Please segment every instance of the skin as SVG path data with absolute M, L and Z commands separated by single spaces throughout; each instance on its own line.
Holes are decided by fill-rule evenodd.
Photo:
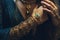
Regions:
M 24 4 L 19 0 L 17 0 L 16 4 L 23 17 L 25 19 L 27 19 L 26 10 L 27 12 L 26 6 L 25 8 L 26 4 Z M 30 13 L 31 11 L 31 15 L 33 10 L 36 6 L 36 4 L 32 4 L 31 6 Z M 29 2 L 33 1 L 31 0 L 25 0 L 25 1 Z M 36 0 L 33 0 L 34 1 Z
M 60 18 L 59 14 L 58 10 L 59 12 L 58 8 L 52 1 L 48 0 L 43 0 L 45 1 L 41 1 L 42 5 L 45 6 L 43 5 L 47 6 L 42 9 L 45 10 L 47 13 L 48 11 L 48 13 L 51 17 L 51 22 L 52 22 L 54 26 L 59 27 L 60 27 L 60 20 L 59 22 Z
M 53 10 L 58 10 L 57 6 L 52 2 L 48 0 L 44 0 L 46 1 L 41 1 L 41 2 L 43 5 L 44 6 L 45 4 L 46 8 L 42 8 L 48 12 L 50 12 L 51 16 L 55 16 L 57 14 L 53 12 L 55 11 Z
M 46 15 L 49 14 L 51 16 L 52 23 L 57 26 L 60 26 L 60 21 L 59 21 L 60 19 L 58 15 L 58 10 L 57 10 L 58 8 L 55 6 L 55 4 L 52 2 L 48 0 L 41 1 L 42 6 L 40 6 L 38 9 L 37 6 L 34 7 L 33 11 L 31 16 L 27 18 L 27 20 L 26 20 L 21 23 L 15 26 L 15 27 L 11 28 L 11 30 L 10 30 L 10 36 L 11 38 L 10 38 L 11 40 L 16 40 L 21 37 L 29 33 L 31 29 L 34 29 L 36 25 L 37 26 L 39 22 L 40 25 L 41 23 L 43 24 L 46 21 L 48 20 L 48 17 Z M 25 16 L 25 15 L 23 15 L 24 13 L 23 12 L 27 11 L 24 9 L 24 7 L 20 1 L 17 1 L 16 5 L 17 4 L 17 6 L 19 10 L 22 11 L 22 13 L 23 13 L 22 16 Z M 35 13 L 38 12 L 37 14 L 39 14 L 40 16 L 38 19 L 35 18 Z M 44 14 L 44 12 L 42 11 L 49 12 L 47 14 Z M 56 9 L 57 11 L 55 11 Z M 46 5 L 44 6 L 44 5 Z M 51 8 L 49 9 L 49 8 Z M 23 9 L 24 9 L 24 10 Z M 25 10 L 25 11 L 24 11 Z
M 48 12 L 49 15 L 52 17 L 52 19 L 59 15 L 57 13 L 58 13 L 58 7 L 52 1 L 49 0 L 43 0 L 43 1 L 41 1 L 41 4 L 42 4 L 42 9 L 40 8 L 41 6 L 39 8 L 37 8 L 37 5 L 33 6 L 34 4 L 32 5 L 33 8 L 31 8 L 32 9 L 32 12 L 31 13 L 33 14 L 31 15 L 36 21 L 39 22 L 39 20 L 43 23 L 43 22 L 48 20 L 48 17 L 44 14 L 43 13 L 44 13 L 43 11 Z M 23 17 L 24 17 L 24 19 L 27 19 L 27 17 L 25 13 L 26 13 L 26 8 L 24 7 L 24 4 L 21 3 L 21 1 L 17 0 L 16 4 L 19 10 L 19 9 Z M 38 20 L 35 17 L 35 13 L 38 12 L 40 14 L 40 19 Z M 29 1 L 29 0 L 26 0 L 26 1 Z M 31 2 L 32 0 L 30 0 Z M 42 10 L 41 12 L 40 10 Z M 55 11 L 56 9 L 57 11 Z M 34 1 L 34 0 L 33 0 Z M 20 6 L 21 5 L 21 6 Z M 45 7 L 44 6 L 45 6 Z M 55 12 L 54 12 L 55 11 Z M 57 12 L 57 13 L 56 12 Z M 57 21 L 58 21 L 58 20 Z
M 41 3 L 42 4 L 42 9 L 41 6 L 38 9 L 36 5 L 34 6 L 34 8 L 32 8 L 32 12 L 31 13 L 33 14 L 31 15 L 38 23 L 40 20 L 42 23 L 48 20 L 47 14 L 49 14 L 51 16 L 52 22 L 54 24 L 54 20 L 56 20 L 55 22 L 57 22 L 59 24 L 59 21 L 57 19 L 60 16 L 58 15 L 58 7 L 51 1 L 50 0 L 42 0 Z M 27 17 L 25 13 L 26 13 L 26 8 L 24 7 L 24 4 L 23 4 L 19 0 L 16 2 L 16 4 L 19 10 L 19 9 L 23 17 L 24 17 L 24 19 L 27 19 Z M 38 20 L 35 18 L 35 13 L 37 12 L 38 13 L 40 14 L 40 19 Z M 43 13 L 44 10 L 45 12 L 49 12 L 46 14 Z M 32 1 L 32 0 L 26 0 L 26 1 Z M 40 11 L 40 10 L 42 10 Z M 34 0 L 33 0 L 34 1 Z M 33 6 L 32 7 L 33 7 Z M 56 18 L 57 17 L 57 18 Z M 57 21 L 58 21 L 58 22 Z
M 43 23 L 44 22 L 48 19 L 46 15 L 43 14 L 43 8 L 41 8 L 41 5 L 38 9 L 36 4 L 32 4 L 34 5 L 30 5 L 32 6 L 31 9 L 31 15 L 38 23 L 39 21 Z M 24 18 L 25 19 L 27 19 L 27 17 L 25 13 L 26 13 L 26 8 L 25 8 L 23 3 L 22 2 L 18 0 L 16 3 L 17 6 L 19 10 Z M 40 15 L 41 16 L 39 20 L 36 20 L 35 18 L 35 14 L 37 11 Z M 25 0 L 28 1 L 29 1 L 29 0 Z M 30 0 L 31 2 L 32 0 Z M 32 1 L 36 1 L 34 0 Z M 42 5 L 42 7 L 43 7 L 43 6 Z M 40 10 L 41 10 L 41 11 L 40 12 Z
M 47 17 L 46 16 L 47 14 L 51 16 L 51 21 L 54 26 L 60 27 L 60 21 L 59 20 L 60 20 L 59 12 L 58 12 L 58 7 L 53 2 L 49 0 L 43 0 L 43 1 L 41 1 L 41 3 L 43 8 L 42 9 L 40 8 L 41 6 L 38 8 L 35 9 L 36 11 L 34 11 L 40 13 L 41 19 L 40 20 L 42 23 L 47 20 Z M 44 19 L 44 14 L 43 13 L 44 10 L 45 12 L 49 12 L 45 15 L 45 19 Z M 39 10 L 42 10 L 42 11 L 39 11 Z M 34 13 L 33 13 L 34 14 Z M 45 19 L 46 19 L 46 20 Z M 38 21 L 38 20 L 37 20 Z M 41 21 L 42 20 L 42 21 Z

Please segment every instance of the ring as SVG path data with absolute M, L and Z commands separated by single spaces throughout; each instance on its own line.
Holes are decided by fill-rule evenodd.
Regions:
M 35 17 L 38 18 L 40 18 L 40 14 L 39 13 L 35 13 Z

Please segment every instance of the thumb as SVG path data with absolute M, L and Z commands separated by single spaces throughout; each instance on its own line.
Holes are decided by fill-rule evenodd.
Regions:
M 43 13 L 43 6 L 40 6 L 38 9 L 39 14 L 40 13 Z
M 37 11 L 37 5 L 33 10 L 33 12 Z

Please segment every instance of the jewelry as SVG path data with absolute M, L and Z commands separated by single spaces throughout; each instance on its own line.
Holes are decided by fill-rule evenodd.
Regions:
M 36 1 L 32 1 L 30 2 L 22 0 L 20 0 L 23 4 L 27 4 L 25 6 L 27 10 L 26 13 L 28 15 L 30 15 L 30 11 L 31 7 L 32 4 L 36 3 Z
M 40 14 L 39 13 L 35 13 L 34 19 L 39 25 L 41 23 L 40 18 Z
M 40 14 L 39 13 L 35 13 L 35 17 L 38 18 L 40 18 Z
M 31 5 L 30 4 L 26 5 L 27 12 L 26 10 L 27 15 L 29 15 L 30 11 L 29 9 L 31 9 Z

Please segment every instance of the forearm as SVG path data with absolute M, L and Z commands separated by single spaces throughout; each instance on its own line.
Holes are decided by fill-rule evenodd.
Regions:
M 25 21 L 12 28 L 11 27 L 10 34 L 10 39 L 13 40 L 18 39 L 16 38 L 21 37 L 29 33 L 32 28 L 37 25 L 37 24 L 31 16 L 30 18 L 29 18 Z

